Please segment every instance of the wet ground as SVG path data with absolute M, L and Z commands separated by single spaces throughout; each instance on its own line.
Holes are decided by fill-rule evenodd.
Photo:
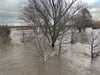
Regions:
M 11 43 L 5 44 L 0 46 L 0 75 L 100 75 L 100 69 L 99 62 L 100 64 L 100 60 L 99 56 L 93 64 L 90 64 L 90 58 L 83 55 L 84 51 L 87 52 L 89 51 L 87 50 L 86 49 L 87 45 L 83 45 L 79 43 L 73 46 L 73 48 L 72 49 L 71 45 L 67 45 L 65 50 L 68 50 L 64 52 L 61 56 L 62 57 L 57 56 L 53 56 L 48 59 L 45 63 L 43 63 L 35 49 L 34 45 L 33 45 L 29 43 L 24 43 L 20 42 L 21 36 L 21 32 L 19 31 L 13 30 L 11 34 L 12 39 Z

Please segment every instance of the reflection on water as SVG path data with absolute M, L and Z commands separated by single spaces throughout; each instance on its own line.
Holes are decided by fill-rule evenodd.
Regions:
M 99 62 L 99 58 L 97 62 L 98 63 L 94 63 L 92 66 L 88 67 L 85 67 L 80 64 L 68 59 L 64 56 L 58 57 L 59 56 L 50 57 L 48 61 L 44 63 L 41 60 L 36 51 L 34 47 L 27 43 L 25 44 L 24 42 L 24 44 L 19 41 L 20 37 L 20 36 L 15 37 L 18 34 L 14 35 L 14 38 L 13 37 L 11 43 L 6 44 L 2 45 L 0 45 L 0 75 L 99 75 L 100 73 L 100 71 L 97 69 L 100 69 L 100 66 L 98 66 L 100 61 Z M 14 31 L 15 32 L 11 34 L 17 33 L 19 33 Z M 13 36 L 12 34 L 11 36 Z M 70 59 L 72 59 L 71 57 Z M 96 64 L 98 65 L 95 65 Z

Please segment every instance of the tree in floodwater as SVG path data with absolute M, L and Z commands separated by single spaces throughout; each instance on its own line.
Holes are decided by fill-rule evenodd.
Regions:
M 100 56 L 100 49 L 99 51 L 100 47 L 100 43 L 99 39 L 100 41 L 99 37 L 100 38 L 99 34 L 100 36 L 100 32 L 98 32 L 94 30 L 92 30 L 88 38 L 89 40 L 90 49 L 91 53 L 90 51 L 91 56 L 90 54 L 91 60 L 91 64 L 95 58 L 99 56 Z
M 33 34 L 30 34 L 34 36 L 33 37 L 30 41 L 34 44 L 35 47 L 37 52 L 43 61 L 43 62 L 47 61 L 48 57 L 49 59 L 50 54 L 49 50 L 50 52 L 50 49 L 48 43 L 44 35 L 40 34 L 40 30 L 35 27 L 33 27 L 33 32 L 32 30 Z M 34 39 L 33 41 L 31 40 Z
M 78 3 L 80 2 L 77 0 L 72 0 L 68 1 L 64 0 L 28 0 L 28 5 L 25 7 L 24 8 L 22 12 L 24 14 L 22 14 L 24 21 L 29 23 L 35 27 L 39 27 L 39 28 L 47 39 L 50 45 L 54 48 L 56 43 L 57 39 L 62 36 L 63 38 L 64 36 L 64 35 L 68 30 L 69 29 L 68 26 L 67 26 L 72 19 L 72 18 L 82 6 L 83 5 Z
M 23 25 L 21 26 L 22 32 L 22 38 L 21 42 L 23 42 L 24 44 L 25 40 L 25 36 L 24 27 Z
M 10 35 L 11 31 L 9 27 L 4 25 L 1 25 L 0 28 L 0 42 L 2 43 L 6 43 L 10 41 L 11 40 Z

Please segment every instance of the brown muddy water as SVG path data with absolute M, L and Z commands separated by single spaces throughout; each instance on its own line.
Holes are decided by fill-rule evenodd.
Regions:
M 81 46 L 82 47 L 84 52 L 85 46 L 83 49 L 83 45 L 79 44 L 77 44 L 72 48 L 71 49 L 69 45 L 68 44 L 69 49 L 64 49 L 66 50 L 70 50 L 65 53 L 63 53 L 60 57 L 55 55 L 55 56 L 50 57 L 45 63 L 43 63 L 39 56 L 34 47 L 34 45 L 27 43 L 22 43 L 20 42 L 21 36 L 21 32 L 16 30 L 13 30 L 11 34 L 12 41 L 10 42 L 12 43 L 5 44 L 0 45 L 0 75 L 100 75 L 100 67 L 99 65 L 100 61 L 99 57 L 91 66 L 90 62 L 90 58 L 86 57 L 80 53 L 82 53 L 82 51 L 80 51 Z M 78 46 L 80 46 L 80 48 L 75 48 Z

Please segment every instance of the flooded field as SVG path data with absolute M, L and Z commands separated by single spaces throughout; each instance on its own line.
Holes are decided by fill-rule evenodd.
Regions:
M 12 38 L 11 43 L 5 44 L 0 45 L 0 75 L 100 75 L 100 57 L 98 57 L 92 65 L 90 62 L 90 58 L 85 56 L 84 53 L 85 52 L 89 53 L 88 46 L 84 44 L 78 43 L 72 46 L 73 45 L 66 45 L 65 52 L 60 56 L 62 57 L 56 56 L 57 55 L 51 57 L 44 63 L 43 63 L 38 54 L 34 46 L 34 44 L 26 43 L 24 43 L 20 42 L 20 41 L 22 37 L 21 29 L 20 31 L 16 30 L 12 30 L 11 37 Z

